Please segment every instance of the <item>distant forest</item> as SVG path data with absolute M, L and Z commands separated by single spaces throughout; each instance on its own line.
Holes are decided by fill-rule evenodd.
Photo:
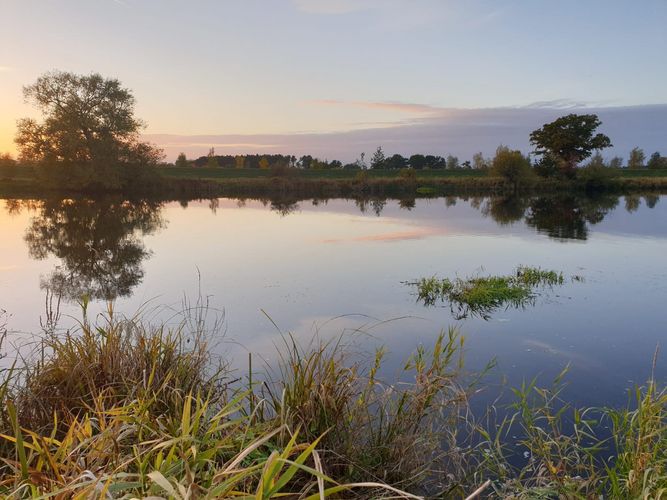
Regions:
M 182 152 L 175 165 L 181 167 L 182 166 L 262 169 L 280 167 L 286 167 L 306 169 L 364 169 L 368 168 L 381 169 L 400 169 L 409 167 L 417 170 L 424 169 L 487 168 L 491 160 L 484 159 L 480 153 L 473 158 L 473 162 L 468 161 L 461 163 L 457 157 L 450 155 L 446 157 L 431 155 L 416 154 L 408 157 L 397 154 L 386 156 L 380 146 L 368 160 L 363 152 L 356 161 L 345 164 L 338 160 L 323 160 L 306 155 L 299 157 L 292 155 L 275 154 L 223 155 L 216 155 L 212 147 L 208 155 L 200 157 L 194 160 L 188 160 Z
M 338 160 L 322 160 L 309 155 L 298 157 L 293 155 L 273 154 L 217 155 L 212 147 L 207 155 L 190 160 L 182 152 L 174 164 L 178 167 L 217 167 L 233 169 L 268 169 L 293 168 L 318 170 L 335 169 L 398 169 L 411 168 L 417 170 L 450 169 L 469 169 L 486 170 L 491 168 L 494 159 L 484 157 L 481 152 L 474 155 L 471 161 L 459 161 L 458 157 L 451 155 L 446 156 L 415 154 L 408 157 L 399 154 L 385 155 L 380 146 L 369 159 L 363 152 L 354 162 L 344 164 Z M 636 147 L 631 152 L 627 160 L 617 156 L 605 161 L 599 153 L 594 154 L 589 164 L 602 167 L 639 169 L 637 168 L 667 169 L 667 158 L 656 152 L 647 158 L 643 150 Z M 536 162 L 534 166 L 539 167 L 542 162 Z

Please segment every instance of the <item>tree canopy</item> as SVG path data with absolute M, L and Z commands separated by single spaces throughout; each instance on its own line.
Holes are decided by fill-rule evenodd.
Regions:
M 515 191 L 521 183 L 529 182 L 533 174 L 531 168 L 530 160 L 517 150 L 512 150 L 504 145 L 497 148 L 496 154 L 492 162 L 491 174 L 502 177 L 508 181 L 513 187 Z
M 530 143 L 537 147 L 534 152 L 538 155 L 549 156 L 558 163 L 562 173 L 573 175 L 575 167 L 583 160 L 591 156 L 592 152 L 612 146 L 610 138 L 601 133 L 594 133 L 601 123 L 596 114 L 569 114 L 543 126 L 530 134 Z
M 107 79 L 99 74 L 81 75 L 59 71 L 44 74 L 33 84 L 23 88 L 25 100 L 32 103 L 41 111 L 44 120 L 40 123 L 30 117 L 19 120 L 16 141 L 22 159 L 43 163 L 86 164 L 106 165 L 119 163 L 143 165 L 157 164 L 163 156 L 162 151 L 147 143 L 140 141 L 139 133 L 145 124 L 134 116 L 135 100 L 130 90 L 126 88 L 116 79 Z

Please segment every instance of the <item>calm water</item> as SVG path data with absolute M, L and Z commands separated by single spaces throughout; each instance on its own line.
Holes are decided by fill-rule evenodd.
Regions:
M 580 403 L 615 404 L 626 402 L 625 389 L 648 378 L 656 345 L 664 343 L 667 326 L 667 197 L 644 197 L 497 199 L 442 199 L 359 203 L 342 199 L 325 202 L 269 203 L 225 199 L 188 203 L 131 203 L 114 200 L 82 201 L 4 201 L 0 203 L 0 307 L 8 312 L 12 343 L 26 343 L 46 320 L 45 305 L 49 290 L 62 297 L 60 327 L 72 326 L 80 315 L 76 301 L 84 292 L 94 298 L 91 313 L 102 310 L 105 299 L 116 298 L 116 310 L 130 316 L 142 308 L 153 321 L 174 321 L 184 296 L 195 300 L 199 289 L 213 307 L 224 312 L 225 331 L 216 349 L 242 369 L 248 350 L 271 360 L 281 336 L 273 324 L 306 340 L 316 332 L 325 337 L 362 326 L 364 334 L 349 334 L 360 350 L 386 344 L 393 367 L 420 343 L 431 343 L 441 330 L 455 324 L 466 337 L 466 366 L 478 370 L 494 357 L 499 362 L 491 380 L 506 377 L 511 385 L 539 375 L 545 382 L 570 363 L 570 396 Z M 534 308 L 499 310 L 487 321 L 477 317 L 456 321 L 447 307 L 423 307 L 405 282 L 428 276 L 454 277 L 482 273 L 510 273 L 519 265 L 539 266 L 583 277 L 584 282 L 570 282 L 538 298 Z M 657 374 L 663 382 L 667 373 L 667 353 L 658 359 Z

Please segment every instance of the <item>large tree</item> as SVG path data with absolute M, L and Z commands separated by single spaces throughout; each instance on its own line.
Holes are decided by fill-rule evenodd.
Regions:
M 23 88 L 25 100 L 32 103 L 42 112 L 43 122 L 28 118 L 19 120 L 16 141 L 22 158 L 26 160 L 48 163 L 105 165 L 121 163 L 126 164 L 149 165 L 157 163 L 163 156 L 162 151 L 147 143 L 140 141 L 139 134 L 144 125 L 134 114 L 134 98 L 130 90 L 126 88 L 116 79 L 107 79 L 98 74 L 78 75 L 67 72 L 52 72 L 39 77 L 34 84 Z
M 562 173 L 568 176 L 574 175 L 577 165 L 583 160 L 591 156 L 592 152 L 612 146 L 610 138 L 601 133 L 594 133 L 601 123 L 596 114 L 579 115 L 575 114 L 569 114 L 543 126 L 530 134 L 530 142 L 536 147 L 535 154 L 544 156 L 556 161 Z

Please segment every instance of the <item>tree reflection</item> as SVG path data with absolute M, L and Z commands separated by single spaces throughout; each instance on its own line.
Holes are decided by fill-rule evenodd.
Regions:
M 573 194 L 560 194 L 556 195 L 533 197 L 498 197 L 488 199 L 480 208 L 483 214 L 490 217 L 500 225 L 506 225 L 522 220 L 530 227 L 555 239 L 566 240 L 570 239 L 583 240 L 588 238 L 589 226 L 600 223 L 608 213 L 619 205 L 619 196 L 610 194 L 604 194 L 593 196 L 588 196 Z M 655 206 L 658 198 L 648 195 L 651 205 L 647 201 L 647 206 Z M 636 209 L 634 200 L 631 200 L 629 210 Z
M 526 211 L 529 205 L 529 199 L 517 196 L 503 197 L 492 198 L 485 204 L 481 208 L 482 212 L 485 216 L 489 216 L 501 226 L 508 225 L 523 219 Z
M 150 254 L 141 240 L 141 236 L 152 233 L 164 225 L 160 213 L 161 203 L 148 201 L 129 202 L 119 199 L 94 200 L 84 199 L 80 200 L 51 200 L 37 203 L 37 215 L 33 217 L 24 237 L 31 257 L 38 259 L 44 259 L 52 255 L 60 259 L 61 263 L 48 275 L 42 278 L 41 287 L 54 293 L 66 300 L 79 300 L 84 296 L 100 300 L 110 300 L 129 295 L 144 277 L 142 263 Z

